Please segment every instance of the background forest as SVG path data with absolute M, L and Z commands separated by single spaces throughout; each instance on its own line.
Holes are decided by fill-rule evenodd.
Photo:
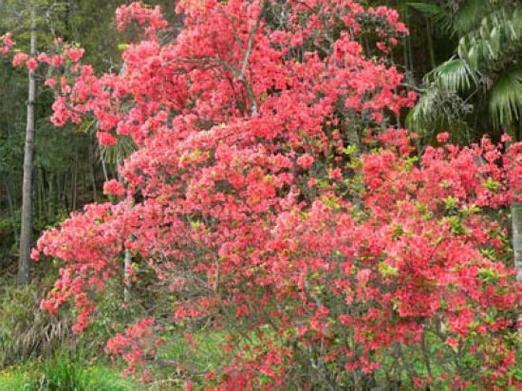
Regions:
M 33 75 L 36 87 L 35 106 L 34 157 L 25 168 L 33 174 L 30 194 L 24 194 L 24 157 L 27 153 L 28 73 L 25 67 L 13 68 L 11 56 L 0 57 L 0 390 L 70 390 L 189 389 L 185 378 L 202 378 L 201 374 L 218 368 L 223 358 L 222 344 L 227 341 L 226 331 L 218 332 L 201 323 L 190 335 L 171 324 L 170 338 L 163 342 L 154 380 L 146 378 L 147 387 L 134 378 L 120 377 L 121 361 L 110 362 L 103 353 L 108 339 L 128 326 L 128 320 L 151 313 L 149 302 L 160 308 L 156 313 L 165 314 L 172 304 L 161 290 L 151 290 L 148 283 L 154 279 L 153 272 L 136 264 L 139 280 L 124 284 L 113 284 L 97 299 L 97 311 L 91 326 L 80 336 L 72 332 L 76 313 L 72 306 L 54 316 L 40 310 L 40 302 L 52 288 L 60 266 L 58 260 L 30 261 L 27 248 L 33 246 L 44 230 L 57 226 L 72 213 L 93 202 L 112 201 L 113 197 L 104 193 L 104 183 L 121 177 L 117 166 L 137 148 L 131 137 L 120 136 L 116 145 L 108 147 L 98 143 L 96 119 L 55 128 L 49 120 L 55 96 L 43 85 L 49 75 L 39 70 Z M 513 140 L 522 141 L 522 5 L 518 0 L 361 1 L 361 5 L 371 7 L 386 6 L 397 10 L 410 33 L 402 36 L 387 57 L 387 66 L 395 65 L 405 76 L 399 87 L 417 92 L 419 98 L 411 109 L 401 111 L 390 118 L 390 125 L 406 128 L 419 134 L 415 141 L 419 155 L 430 146 L 438 144 L 437 134 L 449 131 L 449 142 L 460 145 L 476 144 L 487 133 L 496 144 L 506 132 Z M 16 50 L 31 51 L 32 36 L 36 36 L 36 52 L 52 47 L 56 37 L 85 49 L 84 61 L 93 65 L 96 74 L 122 70 L 122 53 L 140 34 L 136 29 L 117 31 L 114 21 L 116 7 L 130 2 L 115 0 L 36 0 L 30 1 L 0 0 L 0 35 L 10 32 L 17 41 Z M 172 0 L 151 1 L 143 3 L 160 6 L 172 29 L 162 40 L 172 39 L 184 27 L 184 17 L 176 14 Z M 370 29 L 357 36 L 366 58 L 379 57 L 378 35 Z M 24 202 L 31 199 L 29 228 L 24 237 L 22 226 Z M 504 208 L 497 223 L 510 230 L 510 211 Z M 511 372 L 511 386 L 522 379 L 522 369 Z M 409 389 L 407 383 L 394 382 L 395 389 Z M 386 389 L 364 383 L 360 389 Z M 352 143 L 362 150 L 356 136 Z M 197 340 L 198 350 L 193 349 L 193 339 Z M 189 367 L 176 363 L 189 362 Z M 435 373 L 442 368 L 431 368 Z

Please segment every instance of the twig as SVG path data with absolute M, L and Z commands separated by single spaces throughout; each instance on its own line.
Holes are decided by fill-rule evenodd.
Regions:
M 264 2 L 260 10 L 255 24 L 253 28 L 250 32 L 248 38 L 247 44 L 247 48 L 244 54 L 242 64 L 241 71 L 237 77 L 244 85 L 248 96 L 251 101 L 251 107 L 250 111 L 252 116 L 256 116 L 258 111 L 258 106 L 253 89 L 250 83 L 246 81 L 245 75 L 246 73 L 250 57 L 253 49 L 254 41 L 255 36 L 260 26 L 261 22 L 267 2 Z

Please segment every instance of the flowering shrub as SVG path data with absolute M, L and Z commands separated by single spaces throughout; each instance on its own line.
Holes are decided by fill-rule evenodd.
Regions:
M 131 326 L 122 334 L 119 333 L 109 340 L 106 349 L 108 353 L 115 355 L 121 355 L 128 364 L 124 373 L 129 374 L 133 373 L 136 369 L 136 365 L 142 364 L 146 356 L 154 356 L 156 352 L 154 347 L 155 343 L 153 327 L 154 323 L 154 319 L 144 319 L 139 322 Z M 147 379 L 149 372 L 145 370 L 142 376 Z
M 461 388 L 474 383 L 490 388 L 507 386 L 515 360 L 514 314 L 520 310 L 520 287 L 513 279 L 503 206 L 521 197 L 521 144 L 494 145 L 489 139 L 468 147 L 442 144 L 417 156 L 410 140 L 416 136 L 392 126 L 389 119 L 414 102 L 415 95 L 400 88 L 403 77 L 384 57 L 406 30 L 394 10 L 383 7 L 367 9 L 351 0 L 263 1 L 179 1 L 177 11 L 185 14 L 184 29 L 170 42 L 157 38 L 169 30 L 159 11 L 137 3 L 120 7 L 116 15 L 119 29 L 136 23 L 144 31 L 143 41 L 131 43 L 124 53 L 121 73 L 96 76 L 91 66 L 80 63 L 83 51 L 66 49 L 63 57 L 45 59 L 52 67 L 66 71 L 47 84 L 57 91 L 52 121 L 59 126 L 91 114 L 98 122 L 100 144 L 112 146 L 120 135 L 130 136 L 139 148 L 121 165 L 122 182 L 107 182 L 104 192 L 124 198 L 119 203 L 92 205 L 42 236 L 33 255 L 55 257 L 64 261 L 60 278 L 42 306 L 52 312 L 72 298 L 80 311 L 75 331 L 84 330 L 95 307 L 91 296 L 113 278 L 119 278 L 123 251 L 129 252 L 156 272 L 158 282 L 176 301 L 172 319 L 179 324 L 196 324 L 206 319 L 233 332 L 227 347 L 235 358 L 204 378 L 208 386 L 224 389 L 278 388 L 293 383 L 305 388 L 366 389 L 383 382 L 420 388 L 427 386 Z M 126 358 L 132 371 L 144 364 L 143 338 L 150 339 L 151 319 L 137 323 L 108 343 L 108 351 Z M 357 39 L 367 31 L 376 33 L 380 42 L 366 54 Z M 438 139 L 441 144 L 449 138 L 443 134 Z
M 15 44 L 15 43 L 10 34 L 7 34 L 0 36 L 0 55 L 7 55 L 11 49 Z

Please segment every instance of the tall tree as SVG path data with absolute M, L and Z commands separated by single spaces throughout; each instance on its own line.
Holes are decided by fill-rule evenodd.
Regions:
M 33 190 L 32 183 L 33 161 L 34 149 L 35 115 L 36 86 L 35 69 L 29 68 L 28 85 L 27 116 L 25 145 L 24 150 L 23 180 L 22 205 L 19 264 L 17 279 L 18 283 L 24 285 L 29 282 L 30 261 L 30 254 L 32 243 L 32 194 Z M 30 44 L 30 55 L 35 57 L 36 53 L 37 36 L 36 25 L 36 6 L 32 2 L 30 11 L 31 19 Z

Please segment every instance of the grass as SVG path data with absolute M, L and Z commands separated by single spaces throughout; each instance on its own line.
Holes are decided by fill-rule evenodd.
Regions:
M 169 338 L 159 351 L 159 356 L 165 360 L 185 363 L 191 366 L 193 370 L 200 372 L 215 369 L 221 365 L 225 356 L 222 345 L 226 342 L 227 333 L 223 332 L 204 330 L 200 330 L 193 333 L 192 337 L 194 344 L 189 344 L 181 332 L 174 332 L 175 337 Z
M 85 362 L 69 360 L 64 356 L 59 356 L 52 359 L 45 361 L 34 362 L 2 372 L 0 372 L 0 391 L 115 391 L 137 391 L 140 389 L 138 384 L 127 378 L 120 376 L 118 371 L 111 368 L 100 363 L 90 366 Z
M 99 360 L 93 363 L 83 358 L 81 354 L 73 355 L 69 353 L 59 352 L 50 358 L 43 360 L 32 360 L 0 372 L 0 391 L 136 391 L 140 390 L 154 391 L 183 389 L 181 379 L 175 374 L 176 368 L 168 363 L 179 363 L 191 373 L 203 376 L 205 372 L 218 368 L 223 362 L 225 355 L 222 349 L 222 345 L 226 339 L 226 333 L 211 332 L 206 330 L 194 333 L 193 338 L 194 342 L 193 346 L 187 342 L 181 333 L 177 332 L 162 345 L 159 352 L 159 360 L 166 364 L 154 372 L 156 381 L 145 386 L 136 382 L 130 378 L 120 375 L 120 368 L 113 368 L 106 362 Z

